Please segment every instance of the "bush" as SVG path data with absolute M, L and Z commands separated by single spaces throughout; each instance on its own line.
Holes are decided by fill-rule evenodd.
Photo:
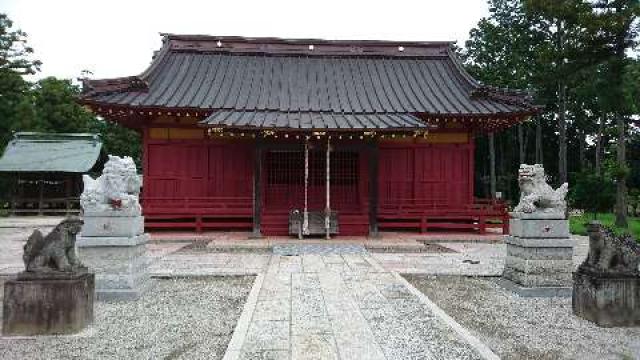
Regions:
M 570 191 L 569 198 L 570 205 L 574 208 L 582 209 L 593 214 L 594 218 L 598 212 L 610 212 L 615 203 L 616 189 L 615 182 L 610 177 L 602 175 L 598 175 L 588 172 L 583 172 L 576 175 L 575 183 Z

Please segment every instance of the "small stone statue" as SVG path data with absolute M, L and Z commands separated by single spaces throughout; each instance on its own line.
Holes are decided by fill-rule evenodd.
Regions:
M 26 273 L 40 273 L 56 271 L 61 272 L 68 272 L 86 270 L 86 269 L 77 258 L 75 248 L 76 236 L 80 231 L 84 222 L 76 217 L 71 217 L 64 220 L 55 227 L 50 233 L 45 236 L 38 230 L 34 230 L 25 244 L 23 257 Z
M 568 183 L 562 184 L 559 188 L 555 190 L 546 182 L 546 178 L 543 166 L 540 164 L 529 165 L 521 163 L 518 174 L 518 181 L 521 194 L 519 203 L 514 209 L 514 213 L 525 213 L 530 214 L 534 213 L 549 214 L 555 214 L 563 217 L 566 210 L 566 203 L 565 199 L 568 189 Z
M 589 251 L 588 256 L 584 262 L 579 266 L 579 271 L 584 271 L 609 275 L 619 275 L 640 276 L 640 247 L 630 235 L 617 236 L 597 222 L 592 222 L 588 225 L 589 235 Z
M 109 155 L 103 170 L 103 174 L 94 180 L 88 175 L 83 176 L 84 189 L 80 199 L 81 206 L 85 214 L 103 214 L 107 212 L 117 212 L 122 215 L 133 216 L 137 216 L 141 214 L 141 208 L 139 202 L 139 196 L 141 184 L 140 176 L 137 175 L 135 163 L 132 158 L 127 156 L 123 157 Z

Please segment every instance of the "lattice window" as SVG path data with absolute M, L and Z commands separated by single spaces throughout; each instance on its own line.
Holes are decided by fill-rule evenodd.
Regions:
M 265 205 L 270 208 L 279 207 L 285 208 L 294 207 L 301 207 L 304 203 L 304 150 L 276 150 L 268 151 L 264 159 L 265 187 Z M 331 201 L 333 209 L 358 206 L 359 193 L 359 153 L 352 151 L 338 151 L 331 152 Z M 309 171 L 308 192 L 310 208 L 324 208 L 325 204 L 326 166 L 326 151 L 320 147 L 309 151 Z

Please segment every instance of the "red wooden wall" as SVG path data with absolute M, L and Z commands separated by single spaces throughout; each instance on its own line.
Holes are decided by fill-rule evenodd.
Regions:
M 151 228 L 180 228 L 201 230 L 212 229 L 239 229 L 250 230 L 252 226 L 253 162 L 254 146 L 252 141 L 198 140 L 153 140 L 145 137 L 143 203 L 143 207 L 147 226 Z
M 390 204 L 396 205 L 405 203 L 419 204 L 426 208 L 438 208 L 443 209 L 462 208 L 473 203 L 473 177 L 474 173 L 473 156 L 473 145 L 469 143 L 463 144 L 450 144 L 380 143 L 379 176 L 379 204 L 383 207 Z
M 143 205 L 146 214 L 157 220 L 191 216 L 192 225 L 199 229 L 251 228 L 253 186 L 254 140 L 226 139 L 155 140 L 145 136 Z M 400 207 L 409 207 L 414 211 L 432 211 L 445 214 L 451 210 L 468 209 L 473 203 L 473 181 L 474 169 L 473 142 L 447 143 L 429 143 L 410 140 L 406 141 L 381 141 L 379 145 L 378 202 L 380 215 L 393 216 Z M 286 235 L 288 231 L 288 212 L 294 208 L 302 209 L 304 205 L 303 197 L 304 163 L 301 148 L 293 151 L 266 150 L 263 157 L 262 196 L 262 231 L 264 235 Z M 369 192 L 368 151 L 363 147 L 343 146 L 337 143 L 333 152 L 331 202 L 332 209 L 339 212 L 340 235 L 367 235 L 369 223 Z M 310 210 L 323 210 L 325 203 L 324 157 L 321 148 L 312 152 L 310 171 L 309 206 Z M 294 155 L 281 156 L 288 151 Z
M 145 177 L 144 195 L 149 198 L 158 197 L 252 197 L 253 159 L 253 146 L 249 143 L 212 143 L 200 141 L 171 141 L 150 141 L 147 147 L 148 168 Z

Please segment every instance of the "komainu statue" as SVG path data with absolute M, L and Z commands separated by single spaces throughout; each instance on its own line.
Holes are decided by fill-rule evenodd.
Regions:
M 121 157 L 109 155 L 103 170 L 103 174 L 94 180 L 88 175 L 83 176 L 84 189 L 80 199 L 81 205 L 85 214 L 89 213 L 94 214 L 102 214 L 107 212 L 116 211 L 123 215 L 137 216 L 141 214 L 141 208 L 139 202 L 139 196 L 141 184 L 141 180 L 136 171 L 136 167 L 131 157 Z
M 80 231 L 84 222 L 76 217 L 71 217 L 64 220 L 55 227 L 50 233 L 45 236 L 38 230 L 34 230 L 25 244 L 23 258 L 26 272 L 48 272 L 55 271 L 66 272 L 86 270 L 77 257 L 75 249 L 76 236 Z
M 589 241 L 589 251 L 588 256 L 584 262 L 580 265 L 579 270 L 609 275 L 621 275 L 640 276 L 640 245 L 638 245 L 631 235 L 616 236 L 611 230 L 605 228 L 597 222 L 592 222 L 588 225 Z
M 568 183 L 562 184 L 559 188 L 555 190 L 546 182 L 546 178 L 543 166 L 540 164 L 529 165 L 521 163 L 518 174 L 518 180 L 521 194 L 519 203 L 513 210 L 517 213 L 530 213 L 555 214 L 563 216 L 566 210 L 566 203 L 565 199 L 568 189 Z

